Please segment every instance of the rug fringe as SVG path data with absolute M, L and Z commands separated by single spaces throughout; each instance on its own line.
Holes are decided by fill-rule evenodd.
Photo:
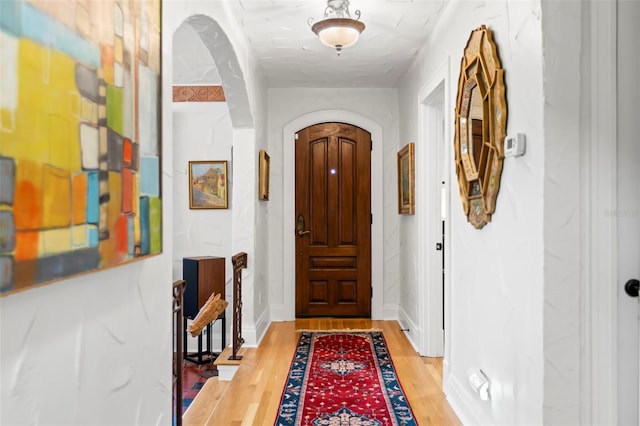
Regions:
M 354 329 L 344 328 L 342 329 L 326 329 L 328 330 L 322 329 L 295 329 L 296 332 L 329 332 L 333 333 L 346 332 L 381 332 L 384 330 L 380 328 L 358 329 Z

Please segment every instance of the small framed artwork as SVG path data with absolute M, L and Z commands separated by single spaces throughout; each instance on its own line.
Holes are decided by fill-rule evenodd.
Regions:
M 408 214 L 413 215 L 415 212 L 414 187 L 414 143 L 410 142 L 397 153 L 398 173 L 398 210 L 399 214 Z
M 228 188 L 227 161 L 189 161 L 189 209 L 224 209 L 228 208 Z
M 258 196 L 259 200 L 269 200 L 269 185 L 270 163 L 270 158 L 268 154 L 263 150 L 259 150 L 259 175 Z

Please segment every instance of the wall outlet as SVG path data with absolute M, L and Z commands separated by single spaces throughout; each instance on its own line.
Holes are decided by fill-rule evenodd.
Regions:
M 482 401 L 486 401 L 490 399 L 489 386 L 489 381 L 487 377 L 482 370 L 478 369 L 470 368 L 467 372 L 470 386 L 479 397 Z

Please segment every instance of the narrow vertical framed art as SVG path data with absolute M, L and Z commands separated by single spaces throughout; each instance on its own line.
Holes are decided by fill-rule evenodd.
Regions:
M 268 201 L 269 199 L 269 185 L 270 163 L 270 158 L 268 154 L 264 150 L 260 150 L 259 155 L 259 171 L 258 198 L 259 200 Z
M 398 213 L 411 215 L 415 214 L 415 202 L 414 189 L 415 185 L 414 180 L 414 166 L 415 162 L 414 155 L 414 143 L 410 142 L 398 152 L 397 156 L 398 176 Z

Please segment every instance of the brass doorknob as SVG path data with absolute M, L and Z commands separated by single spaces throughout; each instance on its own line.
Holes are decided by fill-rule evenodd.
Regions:
M 301 237 L 306 234 L 310 234 L 312 232 L 308 230 L 304 230 L 305 226 L 304 216 L 301 214 L 299 214 L 297 220 L 297 224 L 296 226 L 297 234 L 300 238 Z

